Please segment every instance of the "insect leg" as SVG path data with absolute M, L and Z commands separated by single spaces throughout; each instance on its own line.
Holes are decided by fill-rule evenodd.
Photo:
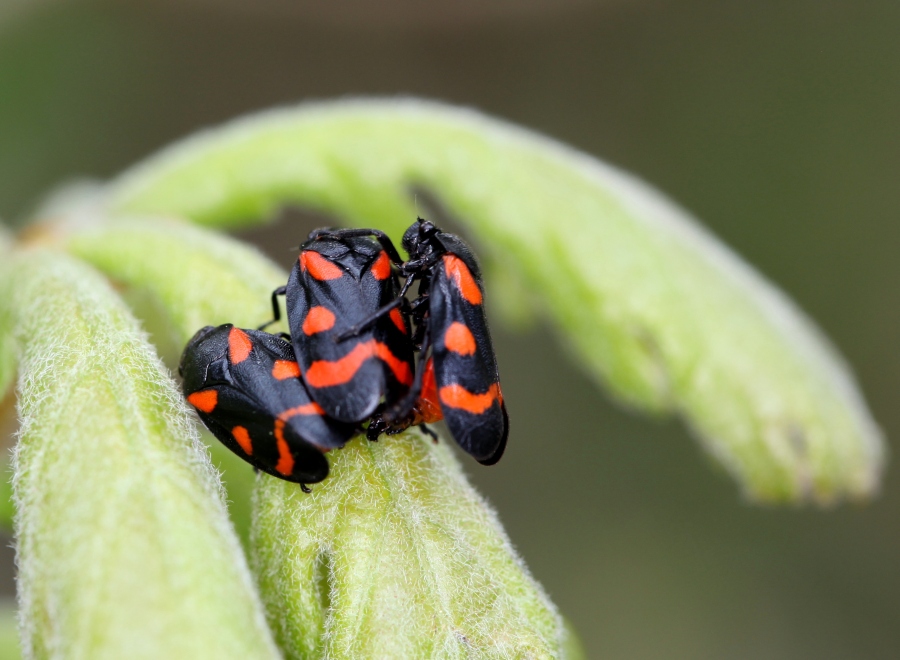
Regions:
M 370 316 L 341 334 L 337 336 L 337 341 L 343 341 L 351 337 L 357 336 L 361 333 L 367 330 L 386 314 L 392 310 L 404 304 L 406 294 L 416 276 L 415 274 L 410 274 L 407 278 L 397 298 L 392 301 L 375 312 Z
M 410 260 L 400 265 L 401 274 L 419 273 L 429 269 L 444 256 L 445 251 L 436 251 L 420 259 Z
M 273 311 L 273 319 L 263 324 L 256 329 L 263 330 L 270 325 L 277 322 L 281 319 L 281 312 L 278 297 L 286 294 L 286 286 L 281 286 L 274 290 L 271 296 L 272 307 Z
M 387 430 L 387 424 L 383 417 L 379 414 L 376 414 L 372 419 L 366 431 L 366 436 L 369 441 L 377 441 L 380 435 Z
M 419 429 L 423 432 L 431 437 L 433 442 L 436 444 L 439 440 L 438 436 L 435 431 L 430 428 L 425 424 L 423 423 L 418 425 Z

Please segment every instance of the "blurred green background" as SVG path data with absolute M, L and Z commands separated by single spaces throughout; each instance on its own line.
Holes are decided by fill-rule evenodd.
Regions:
M 0 0 L 0 215 L 12 223 L 24 216 L 50 186 L 72 177 L 108 177 L 144 155 L 198 128 L 271 105 L 357 94 L 414 94 L 472 106 L 543 132 L 638 174 L 677 200 L 799 302 L 845 354 L 889 440 L 900 432 L 900 307 L 896 303 L 900 238 L 900 3 L 889 1 L 560 1 L 461 1 L 441 8 L 412 0 L 321 2 L 196 0 L 117 3 Z M 568 362 L 552 334 L 538 327 L 525 334 L 494 324 L 513 432 L 505 460 L 490 470 L 466 459 L 467 471 L 495 506 L 527 564 L 578 629 L 591 658 L 900 658 L 900 489 L 890 470 L 881 497 L 870 504 L 826 510 L 756 508 L 742 502 L 734 484 L 712 469 L 680 423 L 638 417 L 616 407 Z M 284 265 L 317 217 L 293 213 L 277 226 L 250 235 Z M 4 549 L 0 586 L 7 597 L 13 593 L 12 551 Z

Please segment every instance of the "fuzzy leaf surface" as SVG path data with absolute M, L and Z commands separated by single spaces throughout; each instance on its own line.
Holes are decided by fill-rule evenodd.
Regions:
M 407 433 L 372 442 L 358 438 L 339 451 L 330 452 L 333 473 L 308 496 L 292 483 L 270 478 L 258 479 L 252 540 L 253 560 L 273 631 L 287 657 L 344 659 L 421 658 L 461 659 L 568 657 L 561 652 L 566 635 L 560 616 L 514 551 L 493 512 L 469 485 L 445 442 L 436 445 L 419 433 Z
M 66 247 L 125 288 L 126 298 L 146 327 L 152 328 L 154 342 L 165 349 L 169 364 L 175 367 L 188 340 L 202 327 L 230 322 L 240 327 L 255 327 L 271 318 L 270 293 L 287 280 L 287 274 L 251 247 L 218 233 L 182 222 L 156 218 L 106 223 L 69 235 Z M 243 541 L 249 536 L 252 489 L 254 481 L 253 468 L 209 434 L 205 434 L 215 465 L 219 467 L 228 497 L 230 515 Z
M 19 386 L 20 437 L 15 460 L 16 527 L 23 643 L 27 657 L 110 658 L 214 657 L 219 658 L 278 658 L 237 539 L 227 517 L 218 479 L 189 419 L 185 404 L 128 310 L 102 277 L 86 266 L 55 250 L 26 250 L 3 266 L 11 271 L 0 304 L 11 307 L 21 356 Z

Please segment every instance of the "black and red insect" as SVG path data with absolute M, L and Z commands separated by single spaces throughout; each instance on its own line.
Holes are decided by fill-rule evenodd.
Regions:
M 179 371 L 183 379 L 183 392 L 207 428 L 224 444 L 236 454 L 257 468 L 273 476 L 302 485 L 319 482 L 327 477 L 329 468 L 324 452 L 343 446 L 357 431 L 358 425 L 334 420 L 328 417 L 322 407 L 311 398 L 300 378 L 300 370 L 290 344 L 281 337 L 256 330 L 243 330 L 226 323 L 217 327 L 207 326 L 197 332 L 187 345 L 182 356 Z
M 402 308 L 408 310 L 416 326 L 413 342 L 420 352 L 420 369 L 410 393 L 395 403 L 387 402 L 382 412 L 373 419 L 368 435 L 372 438 L 382 431 L 395 432 L 412 424 L 436 420 L 438 406 L 451 434 L 460 446 L 482 464 L 493 465 L 502 456 L 508 437 L 508 418 L 499 383 L 499 374 L 483 304 L 484 294 L 480 268 L 472 251 L 460 237 L 442 231 L 430 222 L 420 218 L 403 234 L 402 245 L 410 257 L 403 263 L 389 238 L 382 232 L 370 229 L 329 231 L 324 229 L 317 235 L 320 240 L 353 240 L 368 236 L 373 237 L 406 277 L 403 287 L 394 300 L 341 334 L 339 338 L 363 337 L 366 330 Z M 417 298 L 410 303 L 403 297 L 415 280 L 420 281 Z
M 398 298 L 399 292 L 397 275 L 391 264 L 400 260 L 393 245 L 383 246 L 369 235 L 342 235 L 341 230 L 319 229 L 311 233 L 301 249 L 286 286 L 276 290 L 272 296 L 274 319 L 279 320 L 278 296 L 286 294 L 286 309 L 293 347 L 299 361 L 303 378 L 312 397 L 332 418 L 347 422 L 360 422 L 368 419 L 383 401 L 393 404 L 405 396 L 414 380 L 413 349 L 408 318 L 395 307 L 382 315 L 372 318 L 379 310 Z M 372 319 L 364 328 L 342 340 L 338 339 L 366 319 Z

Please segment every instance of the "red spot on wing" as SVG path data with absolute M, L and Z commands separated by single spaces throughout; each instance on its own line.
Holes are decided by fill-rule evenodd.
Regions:
M 389 315 L 391 319 L 396 326 L 402 333 L 407 334 L 407 327 L 403 316 L 399 309 L 395 308 L 390 311 Z
M 308 336 L 331 329 L 335 323 L 335 315 L 328 309 L 322 306 L 314 306 L 309 311 L 302 325 L 302 331 Z
M 471 393 L 459 384 L 453 384 L 440 388 L 439 397 L 443 406 L 464 410 L 473 414 L 481 414 L 491 407 L 495 401 L 502 403 L 502 397 L 498 383 L 493 383 L 486 393 L 480 394 Z
M 310 276 L 317 280 L 323 281 L 337 279 L 343 276 L 343 270 L 338 266 L 330 261 L 314 250 L 301 251 L 300 260 L 301 270 L 308 272 Z
M 238 328 L 232 327 L 229 333 L 229 358 L 232 364 L 238 364 L 246 359 L 250 354 L 252 347 L 252 341 L 246 333 Z
M 459 322 L 452 322 L 448 328 L 444 336 L 444 343 L 447 349 L 462 356 L 466 356 L 474 354 L 476 349 L 476 344 L 475 339 L 468 327 Z
M 350 352 L 340 359 L 333 361 L 320 360 L 313 362 L 307 370 L 304 377 L 308 385 L 315 388 L 320 388 L 345 384 L 351 380 L 365 361 L 373 357 L 377 357 L 387 364 L 399 382 L 406 385 L 411 385 L 413 378 L 410 365 L 395 356 L 387 345 L 373 339 L 366 342 L 358 343 Z
M 188 396 L 187 399 L 190 404 L 199 410 L 205 413 L 211 413 L 217 405 L 218 394 L 216 390 L 212 389 L 193 393 Z
M 274 364 L 272 370 L 272 376 L 279 381 L 300 377 L 301 373 L 298 363 L 296 361 L 278 360 Z
M 465 300 L 471 304 L 476 305 L 480 305 L 483 300 L 482 292 L 474 277 L 465 262 L 455 255 L 451 254 L 443 255 L 443 260 L 446 273 L 453 281 Z
M 410 365 L 395 356 L 386 344 L 372 340 L 375 345 L 375 355 L 388 365 L 395 377 L 400 383 L 408 386 L 412 384 L 413 380 L 413 374 Z
M 318 403 L 312 402 L 311 403 L 305 404 L 288 409 L 278 415 L 278 419 L 283 421 L 298 415 L 315 415 L 324 416 L 325 412 Z
M 364 362 L 374 355 L 370 346 L 375 340 L 363 343 L 358 343 L 348 354 L 336 361 L 328 361 L 322 360 L 314 361 L 306 371 L 305 379 L 309 386 L 319 388 L 344 384 L 350 381 Z
M 370 271 L 376 280 L 385 280 L 391 275 L 391 263 L 386 251 L 381 251 L 380 255 L 371 268 Z
M 253 451 L 252 441 L 246 428 L 241 426 L 235 426 L 232 430 L 232 435 L 237 442 L 247 455 L 252 455 Z
M 443 416 L 440 405 L 433 364 L 433 359 L 429 357 L 424 369 L 422 383 L 422 388 L 417 406 L 423 423 L 433 423 L 441 420 Z
M 276 471 L 283 475 L 288 476 L 293 472 L 295 462 L 283 433 L 285 422 L 281 419 L 276 419 L 274 427 L 274 433 L 276 440 L 277 449 L 279 454 L 279 459 L 275 467 Z

